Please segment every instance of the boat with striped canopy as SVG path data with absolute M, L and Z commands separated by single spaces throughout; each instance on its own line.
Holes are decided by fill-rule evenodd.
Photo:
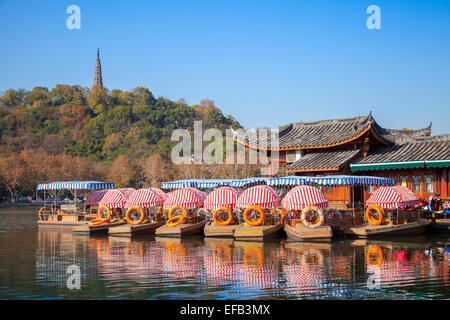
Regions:
M 282 224 L 280 220 L 275 218 L 275 213 L 281 202 L 281 198 L 278 194 L 272 187 L 265 185 L 256 185 L 245 190 L 238 199 L 236 203 L 236 208 L 243 210 L 242 217 L 243 222 L 235 229 L 234 234 L 235 238 L 239 240 L 261 240 L 279 235 L 282 231 Z
M 108 190 L 102 190 L 116 187 L 114 183 L 95 181 L 58 181 L 40 184 L 37 187 L 37 193 L 43 193 L 44 205 L 39 211 L 39 215 L 38 225 L 49 225 L 72 226 L 80 225 L 96 217 L 90 212 L 93 206 L 96 206 L 101 198 Z M 65 192 L 70 192 L 73 196 L 73 203 L 63 204 L 59 204 L 58 197 Z M 78 196 L 86 192 L 91 192 L 85 203 L 84 209 L 78 206 Z M 52 199 L 49 203 L 48 198 L 49 196 Z
M 403 186 L 391 186 L 389 187 L 382 187 L 374 191 L 366 203 L 368 204 L 365 217 L 366 223 L 362 221 L 359 225 L 350 226 L 345 229 L 345 234 L 361 237 L 367 237 L 391 235 L 422 234 L 431 222 L 425 219 L 421 219 L 419 210 L 410 208 L 419 202 L 415 195 L 407 188 Z
M 206 218 L 203 209 L 203 203 L 207 196 L 207 194 L 193 187 L 188 187 L 186 188 L 177 189 L 169 193 L 163 205 L 164 209 L 168 209 L 168 219 L 165 224 L 156 229 L 155 234 L 161 236 L 180 237 L 186 235 L 200 234 L 203 233 L 203 228 L 206 223 Z
M 240 195 L 238 191 L 231 187 L 219 187 L 211 192 L 204 201 L 204 209 L 209 210 L 209 220 L 204 228 L 204 232 L 207 237 L 215 236 L 222 237 L 234 237 L 234 231 L 238 225 L 238 217 L 234 211 L 238 199 Z
M 127 223 L 123 225 L 113 228 L 109 228 L 109 234 L 119 236 L 131 236 L 139 234 L 154 234 L 156 229 L 164 224 L 164 218 L 162 214 L 162 208 L 164 201 L 167 196 L 162 190 L 155 188 L 151 188 L 149 189 L 143 189 L 135 190 L 129 197 L 124 205 L 128 209 L 125 216 Z
M 289 238 L 297 240 L 328 239 L 332 238 L 332 229 L 325 221 L 325 213 L 322 211 L 328 207 L 328 200 L 324 194 L 318 188 L 307 185 L 301 185 L 295 187 L 286 194 L 282 201 L 282 206 L 286 211 L 286 217 L 284 225 L 284 230 Z

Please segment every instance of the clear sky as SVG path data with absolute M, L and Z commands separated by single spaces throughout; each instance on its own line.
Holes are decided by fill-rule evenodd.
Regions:
M 0 1 L 0 90 L 46 86 L 51 88 L 58 84 L 77 84 L 88 87 L 92 86 L 97 46 L 100 46 L 104 85 L 110 89 L 130 90 L 138 86 L 148 87 L 156 97 L 162 96 L 175 100 L 183 98 L 191 105 L 205 98 L 213 99 L 225 115 L 232 114 L 245 128 L 272 127 L 294 122 L 366 115 L 371 109 L 378 124 L 388 128 L 422 128 L 433 122 L 433 134 L 450 133 L 450 1 L 379 0 L 361 1 L 217 1 L 173 0 L 155 1 Z M 66 8 L 73 3 L 81 8 L 81 30 L 68 30 Z M 369 30 L 366 25 L 368 5 L 378 5 L 381 10 L 381 30 Z

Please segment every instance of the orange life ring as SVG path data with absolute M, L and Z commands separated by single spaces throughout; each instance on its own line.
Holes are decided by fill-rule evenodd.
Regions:
M 261 225 L 265 217 L 265 213 L 263 209 L 259 206 L 255 205 L 250 205 L 249 207 L 245 209 L 243 213 L 243 217 L 247 224 L 251 226 L 257 226 Z M 259 218 L 255 220 L 256 219 L 250 219 L 248 218 L 249 214 L 252 211 L 257 211 L 259 214 Z
M 175 206 L 173 207 L 169 210 L 168 215 L 169 221 L 172 217 L 173 211 L 178 209 L 178 210 L 182 211 L 184 218 L 187 218 L 188 216 L 187 210 L 184 207 L 180 206 Z
M 383 255 L 382 250 L 379 246 L 375 245 L 370 245 L 366 253 L 366 264 L 369 265 L 381 265 L 383 262 Z
M 48 214 L 51 214 L 52 212 L 50 208 L 46 207 L 41 207 L 43 208 L 40 208 L 39 212 L 39 216 L 40 220 L 45 220 L 43 214 L 44 211 L 48 212 Z
M 141 224 L 143 221 L 145 217 L 144 211 L 140 207 L 136 206 L 133 206 L 127 210 L 125 218 L 126 218 L 128 224 L 135 225 Z M 132 220 L 130 216 L 132 211 L 134 211 L 134 210 L 138 211 L 140 215 L 139 219 L 137 220 Z
M 317 228 L 321 226 L 324 222 L 324 215 L 322 209 L 319 208 L 314 206 L 309 206 L 302 210 L 301 215 L 301 219 L 304 225 L 308 228 Z M 310 221 L 308 220 L 308 216 L 314 212 L 317 216 L 315 220 L 314 221 Z
M 262 249 L 257 247 L 251 247 L 247 249 L 246 249 L 244 253 L 243 260 L 245 266 L 252 268 L 260 268 L 263 266 L 264 262 L 264 255 Z M 256 263 L 249 262 L 252 260 L 256 260 Z
M 110 219 L 106 218 L 107 219 L 102 218 L 99 218 L 91 220 L 87 223 L 90 225 L 99 225 L 105 223 L 109 223 L 110 221 Z
M 111 209 L 108 207 L 104 205 L 100 205 L 98 209 L 97 216 L 99 219 L 104 219 L 104 217 L 102 215 L 102 209 L 105 209 L 107 214 L 107 215 L 106 219 L 110 219 L 111 217 Z
M 373 204 L 368 207 L 367 207 L 365 216 L 368 222 L 369 223 L 375 226 L 377 226 L 381 224 L 383 220 L 383 216 L 384 212 L 383 208 L 376 204 Z M 372 212 L 375 211 L 376 211 L 378 215 L 378 218 L 376 219 L 372 216 Z
M 184 216 L 180 214 L 181 215 L 177 215 L 171 218 L 166 222 L 166 226 L 171 227 L 175 226 L 181 223 L 185 220 L 185 218 Z
M 230 224 L 233 220 L 232 210 L 226 207 L 220 207 L 215 210 L 213 214 L 214 221 L 217 225 L 221 226 L 225 226 Z M 228 217 L 227 220 L 224 221 L 219 219 L 217 216 L 220 212 L 224 212 L 227 213 Z

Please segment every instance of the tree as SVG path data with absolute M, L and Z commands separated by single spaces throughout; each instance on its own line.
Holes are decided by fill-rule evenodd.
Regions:
M 37 86 L 39 87 L 34 87 L 31 92 L 27 93 L 24 99 L 24 104 L 32 106 L 36 106 L 47 103 L 49 90 L 45 87 L 41 87 Z
M 142 167 L 143 169 L 143 174 L 145 181 L 146 185 L 150 187 L 160 187 L 162 182 L 169 179 L 170 175 L 170 167 L 168 163 L 158 154 L 153 154 L 143 161 Z
M 13 89 L 8 89 L 0 99 L 0 103 L 1 103 L 6 106 L 11 107 L 18 106 L 20 103 L 20 96 L 19 91 L 17 91 Z

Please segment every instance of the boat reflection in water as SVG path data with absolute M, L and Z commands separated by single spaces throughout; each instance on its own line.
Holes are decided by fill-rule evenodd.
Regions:
M 446 244 L 447 239 L 439 240 L 430 240 L 423 237 L 413 243 L 364 240 L 348 240 L 336 242 L 287 242 L 283 240 L 271 242 L 251 242 L 212 238 L 165 238 L 153 237 L 132 239 L 120 237 L 91 237 L 53 229 L 44 230 L 39 228 L 36 255 L 36 294 L 47 297 L 108 298 L 160 299 L 246 299 L 269 298 L 279 299 L 366 298 L 396 299 L 409 298 L 450 298 L 450 251 Z M 81 289 L 75 292 L 68 290 L 65 285 L 68 277 L 67 268 L 71 265 L 79 265 L 81 273 Z

